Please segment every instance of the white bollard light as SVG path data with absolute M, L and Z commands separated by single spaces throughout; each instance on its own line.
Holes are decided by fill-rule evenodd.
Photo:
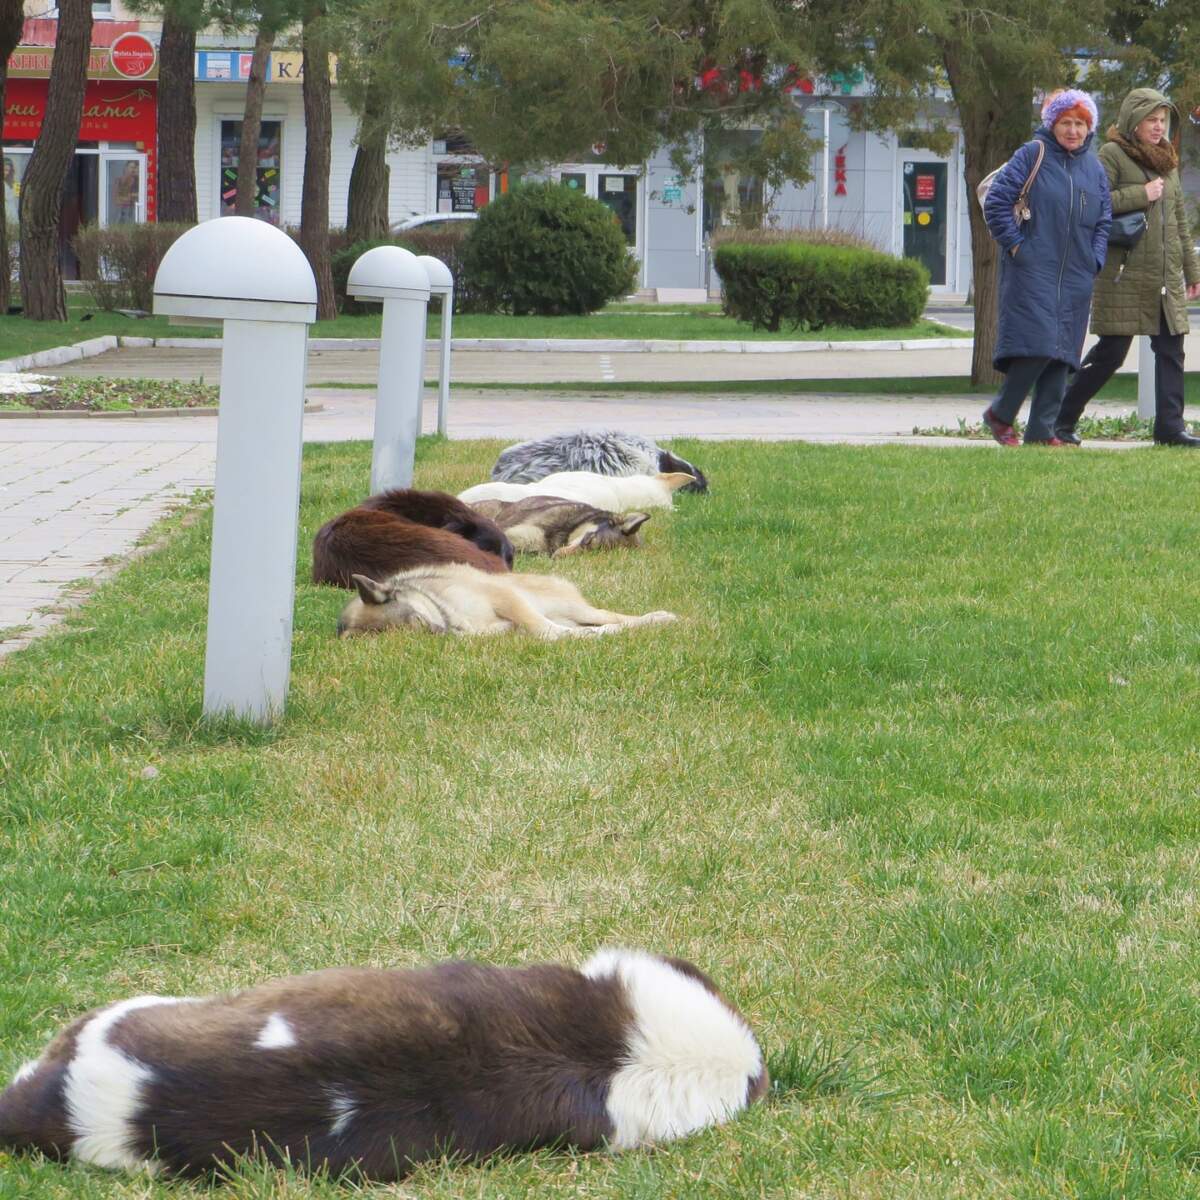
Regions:
M 413 253 L 397 246 L 380 246 L 366 252 L 355 261 L 348 276 L 347 293 L 361 301 L 382 301 L 383 309 L 370 492 L 412 485 L 416 439 L 420 431 L 426 315 L 429 296 L 429 275 Z
M 202 223 L 180 237 L 164 255 L 154 282 L 154 313 L 206 322 L 224 321 L 203 710 L 206 715 L 229 714 L 266 724 L 283 713 L 290 672 L 308 325 L 316 319 L 317 285 L 303 252 L 285 233 L 263 222 L 243 217 L 225 217 Z
M 1151 340 L 1149 336 L 1139 336 L 1137 340 L 1138 346 L 1138 404 L 1137 411 L 1140 418 L 1152 420 L 1156 414 L 1156 360 L 1150 345 Z
M 448 415 L 452 318 L 454 282 L 451 270 L 440 260 L 430 255 L 421 255 L 417 259 L 426 268 L 429 278 L 431 295 L 442 296 L 442 307 L 438 384 L 437 433 L 446 437 Z

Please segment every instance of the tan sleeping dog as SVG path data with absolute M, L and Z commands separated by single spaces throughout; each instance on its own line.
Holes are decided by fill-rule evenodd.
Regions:
M 436 633 L 493 634 L 517 629 L 547 640 L 614 633 L 633 626 L 666 623 L 677 619 L 673 613 L 658 610 L 637 617 L 597 608 L 587 602 L 573 583 L 554 576 L 532 574 L 492 575 L 465 564 L 455 563 L 410 568 L 380 583 L 357 573 L 352 579 L 359 593 L 344 609 L 338 621 L 338 635 L 343 637 L 407 626 Z
M 499 500 L 480 500 L 469 505 L 475 512 L 495 522 L 505 532 L 516 551 L 560 557 L 585 551 L 637 546 L 641 544 L 640 528 L 649 518 L 649 514 L 641 512 L 619 514 L 602 510 L 580 502 L 548 496 L 534 496 L 515 502 Z

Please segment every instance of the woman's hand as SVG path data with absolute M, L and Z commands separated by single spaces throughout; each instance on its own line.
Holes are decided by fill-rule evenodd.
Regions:
M 1162 178 L 1156 178 L 1147 182 L 1145 186 L 1148 202 L 1152 203 L 1161 197 L 1164 189 L 1164 182 Z
M 1200 297 L 1200 282 L 1188 285 L 1187 284 L 1186 293 L 1187 299 L 1191 300 Z

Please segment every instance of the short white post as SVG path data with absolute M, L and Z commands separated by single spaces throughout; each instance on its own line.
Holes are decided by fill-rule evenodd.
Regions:
M 347 293 L 362 301 L 381 301 L 383 305 L 370 492 L 412 486 L 416 441 L 420 427 L 426 315 L 429 296 L 428 273 L 411 252 L 396 246 L 380 246 L 366 252 L 354 263 L 348 276 Z
M 448 416 L 452 319 L 453 307 L 453 277 L 448 267 L 440 260 L 432 256 L 424 255 L 417 258 L 424 265 L 429 277 L 431 295 L 441 296 L 441 326 L 438 383 L 437 431 L 440 436 L 446 436 Z
M 154 285 L 154 313 L 201 322 L 224 321 L 203 708 L 205 716 L 232 715 L 265 724 L 282 715 L 289 684 L 301 468 L 302 432 L 308 325 L 316 318 L 317 287 L 306 258 L 290 237 L 268 224 L 243 217 L 225 217 L 203 223 L 180 237 L 163 256 Z
M 1156 360 L 1151 348 L 1151 340 L 1149 336 L 1138 336 L 1138 416 L 1144 419 L 1153 420 L 1156 414 Z

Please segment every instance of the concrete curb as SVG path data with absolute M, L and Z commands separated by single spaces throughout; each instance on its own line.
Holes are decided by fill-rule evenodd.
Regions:
M 504 352 L 623 353 L 804 353 L 838 351 L 849 352 L 942 350 L 971 347 L 973 338 L 933 338 L 927 339 L 875 341 L 698 341 L 606 339 L 452 339 L 452 350 Z M 66 346 L 49 349 L 9 360 L 0 360 L 0 373 L 12 373 L 62 365 L 119 348 L 220 349 L 222 338 L 152 338 L 108 335 Z M 378 350 L 380 339 L 341 339 L 315 338 L 309 340 L 309 350 Z M 426 352 L 435 352 L 441 345 L 437 339 L 426 340 Z
M 505 352 L 562 353 L 799 353 L 837 350 L 857 352 L 952 349 L 970 346 L 972 338 L 940 338 L 897 340 L 823 341 L 687 341 L 659 339 L 548 339 L 456 338 L 451 341 L 451 350 Z M 186 338 L 134 339 L 121 337 L 122 346 L 200 349 L 221 345 L 221 338 Z M 315 351 L 345 351 L 378 350 L 379 339 L 310 338 L 308 348 Z M 434 352 L 441 346 L 438 339 L 427 339 L 425 345 L 427 352 Z
M 0 410 L 0 420 L 11 419 L 102 419 L 194 417 L 218 415 L 219 409 L 214 405 L 188 408 L 173 408 L 139 409 L 115 411 L 97 411 L 82 409 L 50 410 Z M 303 410 L 305 414 L 325 411 L 324 403 L 305 403 Z

